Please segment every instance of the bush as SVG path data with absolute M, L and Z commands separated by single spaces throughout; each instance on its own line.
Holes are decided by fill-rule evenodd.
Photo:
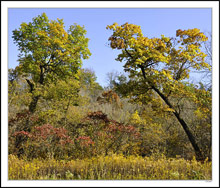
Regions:
M 23 131 L 19 131 L 15 132 L 12 136 L 14 136 L 16 141 L 19 137 L 22 141 L 22 142 L 17 149 L 19 150 L 23 150 L 22 156 L 29 159 L 38 158 L 63 158 L 68 155 L 72 147 L 71 148 L 71 144 L 75 143 L 73 141 L 68 134 L 66 129 L 62 128 L 55 128 L 51 125 L 49 124 L 45 124 L 42 126 L 34 127 L 32 131 L 33 132 Z

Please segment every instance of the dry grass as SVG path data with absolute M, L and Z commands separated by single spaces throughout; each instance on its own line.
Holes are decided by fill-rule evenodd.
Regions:
M 212 178 L 211 162 L 206 161 L 202 163 L 195 160 L 189 161 L 182 159 L 167 159 L 163 156 L 158 158 L 152 157 L 145 157 L 145 158 L 133 156 L 128 157 L 124 157 L 121 155 L 115 155 L 114 154 L 107 156 L 101 156 L 88 159 L 67 161 L 63 160 L 45 160 L 35 159 L 31 161 L 20 159 L 12 155 L 9 156 L 9 167 L 8 165 L 9 173 L 9 180 L 30 180 L 51 179 L 66 180 L 70 179 L 85 180 L 157 180 L 211 180 Z

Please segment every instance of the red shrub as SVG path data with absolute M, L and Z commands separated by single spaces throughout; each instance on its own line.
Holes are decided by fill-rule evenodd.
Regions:
M 88 136 L 79 136 L 79 137 L 75 139 L 78 141 L 79 141 L 81 146 L 85 146 L 88 147 L 89 145 L 93 145 L 94 143 L 90 137 Z

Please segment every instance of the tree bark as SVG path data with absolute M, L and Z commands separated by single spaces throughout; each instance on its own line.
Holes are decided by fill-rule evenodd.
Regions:
M 34 96 L 33 95 L 32 100 L 29 106 L 29 111 L 32 113 L 34 113 L 36 109 L 37 104 L 40 97 L 40 95 L 36 96 Z M 40 65 L 40 78 L 38 82 L 39 83 L 42 85 L 43 85 L 44 79 L 44 70 L 43 72 L 44 66 L 42 65 Z M 33 93 L 34 89 L 35 91 L 34 85 L 30 80 L 26 79 L 27 82 L 30 88 L 30 93 Z
M 147 82 L 152 88 L 163 100 L 171 109 L 175 110 L 173 113 L 183 128 L 188 137 L 189 140 L 194 150 L 196 155 L 196 159 L 199 160 L 205 160 L 205 158 L 202 153 L 198 145 L 194 136 L 190 130 L 188 126 L 184 120 L 180 117 L 180 114 L 176 111 L 173 106 L 168 99 L 163 93 L 161 93 L 159 89 L 154 86 L 154 84 L 153 84 L 147 80 L 145 73 L 144 67 L 142 66 L 140 66 L 142 73 L 144 78 Z
M 33 97 L 31 102 L 29 106 L 29 111 L 32 113 L 34 113 L 36 109 L 37 104 L 40 97 L 39 95 L 37 96 L 35 96 Z
M 199 160 L 204 160 L 205 158 L 202 153 L 198 145 L 194 136 L 191 132 L 188 126 L 185 121 L 181 118 L 179 113 L 174 109 L 172 105 L 166 96 L 162 93 L 161 93 L 159 89 L 154 86 L 151 82 L 147 80 L 144 66 L 142 65 L 138 65 L 142 72 L 142 74 L 144 78 L 147 82 L 152 88 L 163 100 L 171 109 L 175 110 L 173 113 L 183 128 L 188 137 L 191 144 L 194 149 L 196 155 L 196 159 Z M 134 59 L 132 55 L 125 49 L 126 53 L 128 54 L 130 58 Z
M 202 154 L 202 153 L 198 145 L 194 136 L 190 130 L 188 126 L 184 120 L 180 117 L 180 115 L 174 108 L 166 96 L 161 93 L 155 86 L 151 86 L 156 93 L 160 96 L 169 107 L 170 108 L 176 111 L 173 112 L 173 113 L 183 128 L 188 137 L 190 142 L 194 149 L 196 155 L 196 159 L 199 160 L 204 160 L 205 158 Z

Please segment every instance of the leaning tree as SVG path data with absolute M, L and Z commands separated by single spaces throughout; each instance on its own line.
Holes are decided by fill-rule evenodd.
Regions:
M 125 71 L 129 72 L 130 79 L 134 81 L 135 79 L 135 84 L 129 88 L 131 98 L 135 95 L 136 99 L 150 101 L 153 103 L 159 103 L 163 102 L 166 106 L 167 110 L 173 114 L 184 130 L 190 142 L 193 147 L 198 160 L 205 158 L 197 141 L 195 135 L 191 130 L 189 125 L 181 116 L 178 106 L 172 99 L 176 97 L 185 97 L 189 98 L 197 105 L 199 112 L 205 116 L 210 112 L 209 106 L 210 108 L 211 98 L 208 91 L 195 88 L 188 85 L 184 82 L 190 77 L 190 71 L 195 70 L 211 69 L 211 66 L 207 63 L 205 61 L 206 54 L 201 51 L 201 43 L 207 40 L 207 38 L 199 29 L 177 30 L 175 38 L 170 38 L 163 35 L 159 38 L 150 38 L 143 36 L 140 26 L 126 23 L 120 26 L 116 23 L 113 24 L 106 27 L 114 32 L 109 39 L 111 48 L 121 50 L 121 52 L 116 59 L 117 61 L 124 62 L 124 67 Z

